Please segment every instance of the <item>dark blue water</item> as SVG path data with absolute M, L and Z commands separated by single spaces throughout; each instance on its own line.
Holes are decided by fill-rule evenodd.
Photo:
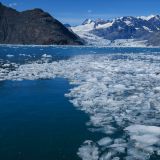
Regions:
M 4 81 L 0 82 L 0 160 L 78 160 L 77 151 L 81 144 L 87 139 L 98 140 L 102 135 L 88 131 L 85 124 L 88 120 L 88 116 L 74 107 L 63 94 L 70 92 L 69 91 L 71 87 L 66 79 L 57 78 L 53 80 L 45 80 L 23 81 L 20 82 L 16 81 Z M 53 56 L 49 61 L 67 59 L 76 55 L 118 53 L 145 53 L 145 54 L 153 52 L 155 54 L 160 51 L 160 48 L 108 48 L 80 47 L 59 47 L 55 46 L 43 47 L 16 47 L 0 46 L 0 65 L 9 61 L 21 64 L 37 60 L 45 54 Z M 8 55 L 14 55 L 12 56 L 6 56 Z
M 58 78 L 54 80 L 34 81 L 10 82 L 8 81 L 0 83 L 0 151 L 0 159 L 7 160 L 48 160 L 71 160 L 75 160 L 79 158 L 76 154 L 78 148 L 82 143 L 86 139 L 93 138 L 97 138 L 90 132 L 86 130 L 85 122 L 89 119 L 85 114 L 77 110 L 69 103 L 68 99 L 64 97 L 64 93 L 67 93 L 70 87 L 68 84 L 67 80 Z
M 50 46 L 46 47 L 42 46 L 28 46 L 24 47 L 14 46 L 0 46 L 0 59 L 7 60 L 8 60 L 11 62 L 25 63 L 25 62 L 38 60 L 43 54 L 47 54 L 52 55 L 52 60 L 56 60 L 67 59 L 71 57 L 72 56 L 80 55 L 93 54 L 104 54 L 111 53 L 109 54 L 120 53 L 124 53 L 122 54 L 129 53 L 134 53 L 138 54 L 139 53 L 143 53 L 148 54 L 153 53 L 155 54 L 160 52 L 160 48 L 117 48 L 111 48 L 99 47 L 101 48 L 93 47 L 75 47 L 55 46 Z M 8 57 L 5 55 L 15 55 L 12 57 Z

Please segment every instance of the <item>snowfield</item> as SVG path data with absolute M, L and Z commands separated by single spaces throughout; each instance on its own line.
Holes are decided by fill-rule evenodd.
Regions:
M 112 47 L 144 47 L 148 46 L 146 44 L 147 41 L 143 40 L 139 41 L 141 40 L 129 39 L 119 39 L 112 41 L 105 39 L 102 37 L 97 36 L 94 34 L 90 32 L 94 29 L 94 24 L 92 23 L 90 24 L 82 25 L 74 27 L 71 27 L 71 30 L 75 33 L 80 37 L 86 41 L 87 45 L 99 46 Z M 112 24 L 108 24 L 108 23 L 105 25 L 99 25 L 97 26 L 98 28 L 99 29 L 103 27 L 108 27 Z
M 152 154 L 160 154 L 160 55 L 128 54 L 107 54 L 105 55 L 90 55 L 76 56 L 67 60 L 55 61 L 49 63 L 43 59 L 51 57 L 46 55 L 42 57 L 42 60 L 22 65 L 14 64 L 3 64 L 0 70 L 0 81 L 11 80 L 23 80 L 50 79 L 57 77 L 67 78 L 71 84 L 76 84 L 66 95 L 74 106 L 88 114 L 91 120 L 87 123 L 89 131 L 104 133 L 104 137 L 96 141 L 91 140 L 86 140 L 80 147 L 77 154 L 84 160 L 117 160 L 123 157 L 126 160 L 148 160 Z
M 70 27 L 70 29 L 80 37 L 85 40 L 88 45 L 104 46 L 115 47 L 136 47 L 159 46 L 159 44 L 152 41 L 149 39 L 155 39 L 155 41 L 159 42 L 159 39 L 153 34 L 157 34 L 159 32 L 160 16 L 158 15 L 151 15 L 149 16 L 142 16 L 138 17 L 128 16 L 120 17 L 110 20 L 97 19 L 97 20 L 88 19 L 84 21 L 81 25 L 75 26 Z

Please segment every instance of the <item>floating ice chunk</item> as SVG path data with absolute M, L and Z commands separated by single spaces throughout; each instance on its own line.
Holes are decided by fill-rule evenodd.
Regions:
M 155 126 L 151 126 L 139 125 L 132 125 L 124 129 L 127 131 L 129 131 L 129 133 L 134 134 L 140 135 L 149 134 L 157 136 L 160 136 L 160 127 Z
M 160 85 L 159 87 L 155 87 L 154 90 L 156 92 L 160 92 Z
M 130 126 L 125 129 L 126 130 L 128 131 L 131 139 L 132 140 L 134 141 L 133 145 L 134 143 L 135 148 L 137 148 L 137 153 L 138 151 L 140 156 L 142 153 L 138 150 L 143 150 L 144 152 L 145 154 L 145 152 L 149 154 L 149 155 L 154 153 L 154 151 L 157 151 L 158 153 L 158 148 L 154 147 L 156 146 L 160 146 L 160 127 L 152 126 L 136 125 L 132 125 L 134 126 Z M 142 158 L 147 159 L 147 155 L 148 154 L 142 156 L 144 157 Z M 133 154 L 131 151 L 131 155 L 135 156 L 134 155 L 134 151 Z M 145 156 L 146 158 L 144 158 Z
M 107 137 L 100 139 L 97 143 L 101 146 L 107 146 L 112 143 L 112 139 L 108 137 Z
M 140 136 L 135 135 L 131 136 L 131 140 L 132 139 L 139 143 L 140 146 L 141 144 L 144 145 L 148 146 L 156 144 L 158 142 L 160 142 L 160 139 L 157 137 L 153 135 L 149 135 L 145 134 L 146 135 L 138 135 Z
M 114 84 L 113 89 L 117 92 L 123 92 L 125 89 L 126 91 L 126 89 L 125 85 L 119 84 L 115 85 Z
M 127 144 L 125 143 L 120 144 L 116 143 L 111 145 L 110 144 L 110 148 L 116 148 L 123 147 L 123 148 L 127 146 Z
M 26 56 L 26 54 L 19 54 L 19 56 Z
M 45 58 L 52 58 L 52 56 L 51 55 L 43 54 L 42 57 Z
M 148 153 L 144 153 L 146 152 L 136 149 L 138 148 L 132 148 L 132 147 L 128 149 L 128 157 L 127 155 L 126 160 L 146 160 L 150 159 L 150 154 Z
M 8 58 L 11 58 L 15 56 L 13 55 L 10 54 L 6 55 Z
M 91 141 L 85 141 L 81 148 L 79 148 L 78 154 L 82 159 L 83 160 L 98 160 L 99 158 L 99 153 L 98 149 L 95 144 Z
M 12 65 L 10 64 L 3 64 L 2 67 L 10 67 Z
M 113 150 L 119 153 L 125 153 L 125 149 L 127 148 L 124 147 L 117 147 L 113 148 Z
M 100 160 L 111 160 L 113 153 L 109 152 L 106 153 L 105 152 L 102 156 L 101 154 Z
M 111 160 L 120 160 L 120 158 L 119 157 L 115 157 Z

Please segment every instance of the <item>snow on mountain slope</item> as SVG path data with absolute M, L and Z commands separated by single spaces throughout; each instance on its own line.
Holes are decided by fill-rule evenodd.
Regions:
M 71 27 L 72 31 L 78 35 L 80 37 L 86 41 L 87 45 L 102 45 L 100 46 L 109 45 L 110 43 L 110 41 L 103 38 L 95 35 L 89 32 L 89 31 L 93 30 L 90 28 L 92 28 L 92 24 L 90 25 L 86 24 L 88 25 L 83 25 L 75 27 Z
M 112 20 L 108 20 L 106 21 L 101 19 L 95 20 L 88 19 L 84 21 L 81 25 L 73 27 L 71 27 L 71 30 L 82 38 L 90 45 L 94 45 L 113 46 L 142 46 L 142 47 L 147 46 L 155 46 L 155 43 L 149 43 L 152 42 L 147 40 L 151 39 L 155 39 L 154 42 L 158 41 L 158 46 L 160 46 L 160 42 L 157 36 L 154 35 L 158 35 L 156 34 L 160 32 L 160 16 L 158 15 L 149 15 L 151 16 L 146 16 L 136 17 L 128 16 L 124 17 L 116 18 Z
M 118 39 L 113 41 L 105 39 L 101 37 L 95 35 L 91 33 L 87 30 L 80 30 L 80 28 L 78 27 L 73 27 L 71 28 L 73 32 L 80 36 L 80 37 L 86 41 L 87 45 L 101 46 L 116 47 L 122 47 L 120 46 L 127 47 L 145 47 L 146 45 L 146 41 L 139 41 L 132 39 Z
M 113 22 L 108 22 L 104 24 L 99 24 L 94 28 L 98 29 L 111 27 L 113 24 Z
M 143 26 L 144 29 L 150 32 L 153 32 L 151 29 L 145 26 Z
M 75 32 L 82 31 L 90 31 L 94 29 L 95 29 L 95 23 L 93 22 L 89 23 L 87 23 L 87 24 L 74 27 L 71 27 L 72 30 L 73 28 Z
M 118 39 L 116 40 L 112 42 L 111 42 L 110 46 L 113 47 L 146 47 L 146 41 L 145 40 L 141 40 L 129 39 Z
M 108 21 L 100 20 L 99 19 L 94 21 L 95 20 L 87 19 L 81 24 L 81 25 L 73 27 L 71 27 L 73 31 L 74 29 L 75 32 L 80 31 L 90 31 L 96 29 L 106 28 L 111 27 L 114 21 L 110 22 L 112 21 Z
M 145 47 L 146 45 L 146 41 L 139 41 L 132 39 L 118 39 L 113 41 L 105 39 L 104 38 L 91 33 L 90 31 L 92 31 L 93 25 L 93 21 L 89 26 L 89 24 L 73 27 L 71 27 L 71 30 L 75 33 L 81 38 L 85 40 L 87 45 L 101 46 L 116 47 L 122 47 L 120 46 L 127 47 Z M 105 26 L 106 25 L 102 25 L 100 26 Z M 99 26 L 98 26 L 99 29 L 101 27 Z
M 144 20 L 148 20 L 146 21 L 150 20 L 150 19 L 155 17 L 155 15 L 150 15 L 148 16 L 144 16 L 136 17 Z

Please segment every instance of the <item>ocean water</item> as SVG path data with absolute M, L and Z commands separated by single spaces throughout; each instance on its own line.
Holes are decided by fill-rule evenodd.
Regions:
M 120 48 L 60 46 L 2 46 L 0 48 L 0 146 L 0 159 L 9 160 L 13 159 L 18 160 L 45 160 L 122 160 L 160 160 L 160 48 Z

